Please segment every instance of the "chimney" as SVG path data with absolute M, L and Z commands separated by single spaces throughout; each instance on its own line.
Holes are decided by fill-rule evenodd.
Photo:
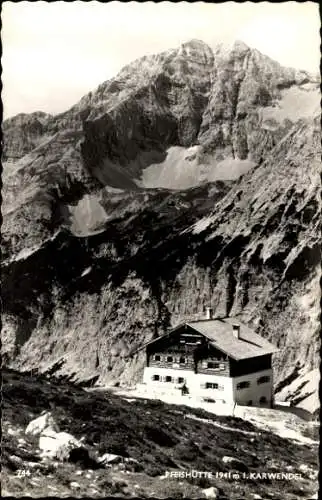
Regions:
M 236 324 L 234 324 L 232 325 L 233 329 L 233 334 L 238 340 L 240 337 L 240 326 Z
M 209 320 L 213 319 L 213 308 L 209 307 L 206 307 L 206 319 Z

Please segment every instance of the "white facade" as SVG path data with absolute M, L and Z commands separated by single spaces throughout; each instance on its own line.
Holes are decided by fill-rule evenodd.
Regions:
M 234 401 L 242 405 L 242 404 L 250 406 L 270 406 L 273 398 L 273 369 L 267 369 L 261 371 L 233 378 L 233 393 Z M 248 387 L 238 388 L 239 384 L 247 381 L 250 385 Z M 264 381 L 264 377 L 270 379 L 266 382 Z M 263 382 L 260 383 L 262 378 Z
M 153 390 L 167 391 L 172 392 L 179 389 L 184 383 L 189 390 L 189 394 L 195 397 L 209 398 L 215 401 L 230 404 L 237 403 L 239 404 L 259 406 L 270 406 L 273 395 L 273 374 L 272 369 L 268 369 L 237 377 L 231 377 L 214 374 L 195 373 L 191 370 L 177 369 L 152 366 L 144 369 L 143 382 Z

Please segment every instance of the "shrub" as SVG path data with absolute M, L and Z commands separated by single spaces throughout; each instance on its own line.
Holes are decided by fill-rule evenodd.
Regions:
M 175 440 L 167 433 L 160 428 L 157 427 L 145 426 L 145 432 L 146 438 L 163 447 L 173 447 L 176 443 L 177 441 Z
M 179 459 L 190 462 L 195 460 L 198 456 L 199 454 L 199 450 L 198 448 L 193 442 L 189 441 L 190 442 L 180 444 L 176 447 L 177 455 Z
M 201 477 L 197 478 L 192 478 L 192 479 L 191 483 L 201 488 L 208 488 L 213 485 L 212 484 L 210 479 L 206 477 Z
M 127 486 L 127 483 L 123 481 L 116 481 L 111 487 L 111 493 L 114 494 L 119 493 L 123 493 L 123 488 Z
M 144 468 L 144 472 L 149 476 L 154 477 L 164 475 L 162 474 L 166 471 L 159 466 L 154 464 L 147 464 Z

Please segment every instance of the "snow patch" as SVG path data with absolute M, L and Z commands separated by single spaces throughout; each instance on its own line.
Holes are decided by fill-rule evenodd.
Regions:
M 243 160 L 230 158 L 226 158 L 218 163 L 216 166 L 209 174 L 208 181 L 213 182 L 219 180 L 233 180 L 237 179 L 242 175 L 246 173 L 257 165 L 252 161 L 247 159 Z
M 177 146 L 170 147 L 167 151 L 166 158 L 157 163 L 152 163 L 147 167 L 143 169 L 141 179 L 137 181 L 137 186 L 148 188 L 187 189 L 196 186 L 204 182 L 214 182 L 218 180 L 234 180 L 246 173 L 257 164 L 249 160 L 243 160 L 227 158 L 219 162 L 214 158 L 210 158 L 206 163 L 201 163 L 198 156 L 200 145 L 195 145 L 189 148 Z
M 284 400 L 290 395 L 295 395 L 300 392 L 304 395 L 307 394 L 308 396 L 295 406 L 302 408 L 312 413 L 317 410 L 320 406 L 319 397 L 319 392 L 320 374 L 319 369 L 315 369 L 308 372 L 303 375 L 296 378 L 293 382 L 276 394 L 276 400 Z
M 87 267 L 81 274 L 81 278 L 82 277 L 86 275 L 89 274 L 92 269 L 92 266 Z
M 94 231 L 101 227 L 108 219 L 108 217 L 103 207 L 100 202 L 101 195 L 93 194 L 92 195 L 86 194 L 78 203 L 76 206 L 69 205 L 68 207 L 70 220 L 70 226 L 73 233 L 78 235 L 87 234 L 92 231 Z
M 301 118 L 309 118 L 316 115 L 320 110 L 320 99 L 321 97 L 319 87 L 311 84 L 309 87 L 304 85 L 300 87 L 298 86 L 294 86 L 281 92 L 282 96 L 281 100 L 277 102 L 274 106 L 268 106 L 261 109 L 262 124 L 267 128 L 274 129 L 281 124 L 284 120 L 288 119 L 294 122 Z

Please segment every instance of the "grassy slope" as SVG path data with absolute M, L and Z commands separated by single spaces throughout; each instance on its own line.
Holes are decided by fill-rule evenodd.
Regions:
M 261 494 L 263 498 L 289 499 L 310 498 L 316 487 L 311 473 L 317 469 L 317 451 L 305 445 L 297 445 L 290 441 L 258 429 L 249 423 L 232 417 L 218 417 L 200 410 L 164 404 L 158 401 L 140 400 L 129 402 L 110 393 L 89 393 L 78 387 L 64 383 L 54 383 L 43 377 L 34 377 L 4 370 L 3 377 L 3 439 L 2 444 L 3 484 L 3 495 L 30 495 L 34 497 L 45 495 L 115 496 L 165 497 L 180 498 L 202 498 L 201 488 L 213 485 L 219 489 L 221 499 L 252 498 L 252 493 Z M 109 452 L 132 457 L 139 463 L 127 473 L 116 467 L 109 469 L 84 470 L 79 464 L 38 463 L 37 440 L 24 436 L 23 431 L 30 420 L 54 405 L 55 415 L 61 430 L 70 432 L 78 438 L 85 436 L 87 444 L 94 454 Z M 228 472 L 232 468 L 221 460 L 224 455 L 234 456 L 242 461 L 244 469 L 253 472 L 300 472 L 299 465 L 304 463 L 312 472 L 303 473 L 301 480 L 281 481 L 215 479 L 211 480 L 165 479 L 159 478 L 166 470 L 176 469 L 221 472 Z M 187 413 L 206 418 L 234 429 L 229 431 L 206 422 L 184 417 Z M 32 475 L 22 478 L 18 478 L 16 469 L 29 468 Z M 70 482 L 76 482 L 79 486 L 72 486 Z M 27 461 L 34 462 L 34 466 L 28 465 Z

